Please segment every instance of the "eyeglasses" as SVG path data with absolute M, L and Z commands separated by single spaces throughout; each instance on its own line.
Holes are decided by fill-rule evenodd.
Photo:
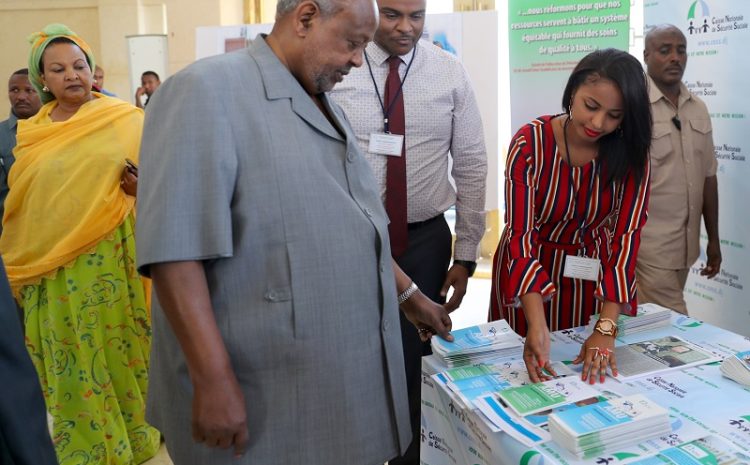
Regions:
M 677 115 L 675 115 L 671 120 L 674 125 L 678 130 L 679 131 L 681 131 L 681 122 Z

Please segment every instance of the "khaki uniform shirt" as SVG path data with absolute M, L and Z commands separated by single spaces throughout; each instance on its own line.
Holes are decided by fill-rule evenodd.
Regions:
M 651 165 L 651 189 L 648 220 L 640 235 L 642 240 L 638 260 L 650 265 L 667 269 L 682 269 L 690 267 L 698 257 L 703 203 L 703 192 L 705 177 L 715 176 L 717 168 L 710 117 L 704 102 L 690 92 L 684 84 L 680 83 L 680 93 L 677 109 L 663 94 L 649 77 L 649 91 L 653 120 L 652 142 L 650 151 Z M 681 124 L 681 130 L 671 121 L 676 114 Z

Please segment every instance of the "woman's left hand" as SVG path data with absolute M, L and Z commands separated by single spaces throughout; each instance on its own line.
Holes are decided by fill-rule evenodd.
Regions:
M 595 384 L 597 376 L 599 377 L 599 382 L 604 383 L 608 365 L 613 376 L 618 376 L 614 347 L 615 337 L 604 335 L 595 331 L 586 340 L 581 347 L 581 350 L 578 356 L 572 363 L 577 364 L 583 362 L 582 379 L 584 381 L 588 380 L 590 384 Z
M 128 167 L 125 167 L 122 174 L 120 183 L 121 187 L 127 195 L 134 196 L 135 198 L 137 191 L 137 185 L 138 179 L 137 172 L 135 172 Z

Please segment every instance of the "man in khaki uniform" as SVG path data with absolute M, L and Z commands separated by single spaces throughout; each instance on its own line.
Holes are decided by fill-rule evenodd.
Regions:
M 700 220 L 703 216 L 708 238 L 707 260 L 700 274 L 712 279 L 720 270 L 721 256 L 718 226 L 718 191 L 716 174 L 717 166 L 714 150 L 710 117 L 704 102 L 690 92 L 682 82 L 687 59 L 685 35 L 673 25 L 661 25 L 655 27 L 646 35 L 644 57 L 649 78 L 650 96 L 653 119 L 653 137 L 651 149 L 651 192 L 648 221 L 642 231 L 637 267 L 639 302 L 651 302 L 688 314 L 683 292 L 689 270 L 699 255 Z

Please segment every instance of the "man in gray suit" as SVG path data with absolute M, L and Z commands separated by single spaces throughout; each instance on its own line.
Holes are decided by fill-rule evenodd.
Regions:
M 398 315 L 398 303 L 426 340 L 433 333 L 450 339 L 450 319 L 443 307 L 427 299 L 391 260 L 387 221 L 376 184 L 344 114 L 325 95 L 354 66 L 361 66 L 363 50 L 377 27 L 377 11 L 373 0 L 280 0 L 272 34 L 257 38 L 248 49 L 196 62 L 164 83 L 149 105 L 142 143 L 137 234 L 139 270 L 154 279 L 153 340 L 148 406 L 149 420 L 162 431 L 175 464 L 380 464 L 398 455 L 411 440 Z

